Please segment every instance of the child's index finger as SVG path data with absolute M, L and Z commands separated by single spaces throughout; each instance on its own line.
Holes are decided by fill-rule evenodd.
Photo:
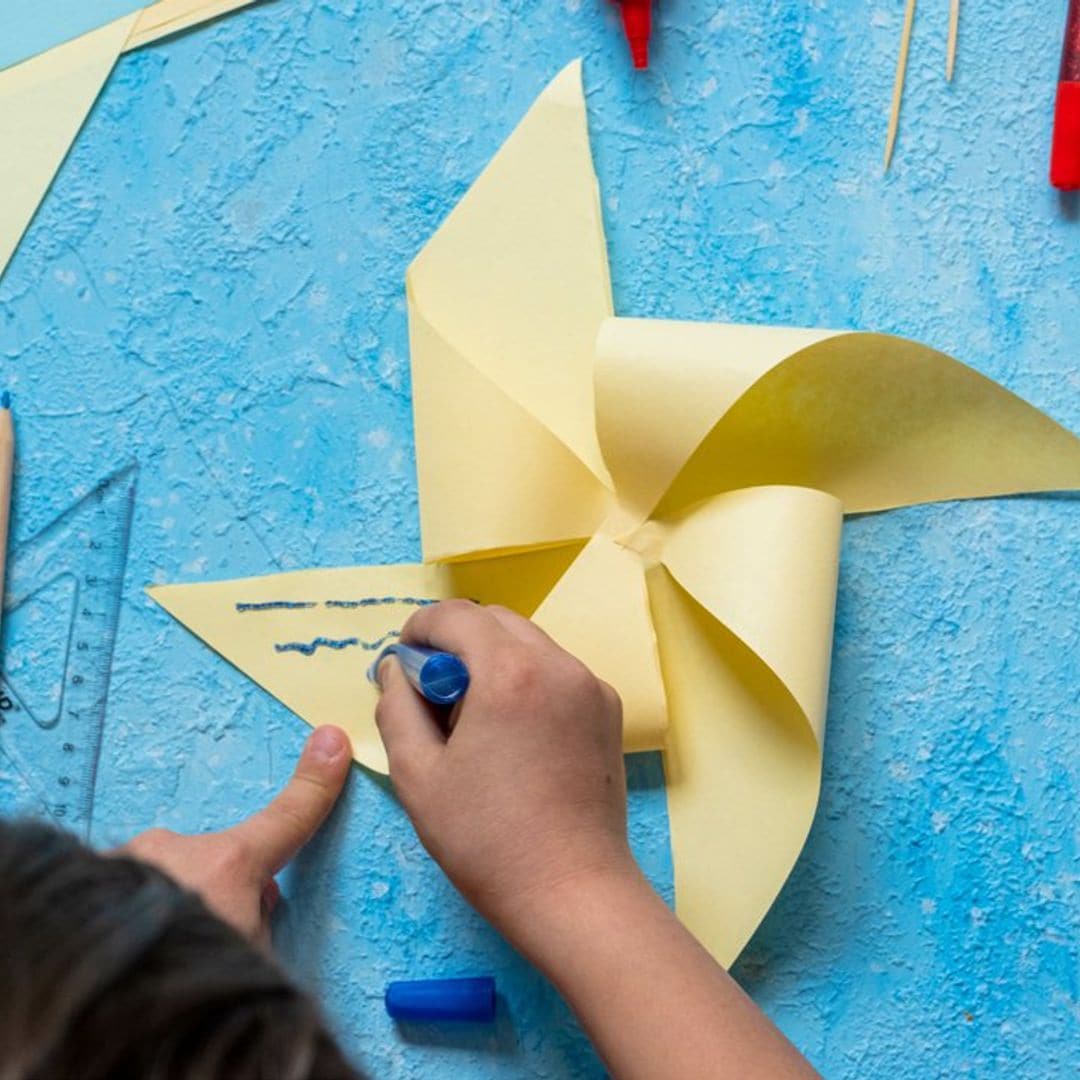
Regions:
M 308 740 L 292 776 L 279 794 L 265 807 L 227 831 L 242 841 L 252 854 L 258 873 L 270 878 L 293 859 L 315 834 L 333 808 L 343 788 L 351 760 L 350 741 L 341 729 L 329 725 L 318 728 Z

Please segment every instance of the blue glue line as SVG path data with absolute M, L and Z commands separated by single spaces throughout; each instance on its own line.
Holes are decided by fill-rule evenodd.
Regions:
M 312 656 L 322 647 L 338 650 L 357 646 L 366 651 L 375 651 L 390 639 L 398 637 L 400 631 L 391 631 L 377 639 L 369 641 L 356 638 L 330 639 L 320 636 L 309 642 L 297 642 L 277 643 L 274 647 L 277 653 L 297 652 L 305 656 Z
M 312 608 L 317 605 L 313 602 L 273 601 L 265 602 L 237 602 L 235 607 L 238 612 L 252 612 L 272 610 L 287 610 Z
M 426 606 L 439 602 L 433 599 L 410 597 L 370 597 L 357 600 L 328 600 L 324 602 L 324 606 L 330 608 L 343 608 L 350 609 L 397 604 L 415 606 Z
M 328 608 L 353 609 L 389 605 L 425 606 L 437 603 L 436 599 L 412 597 L 369 597 L 356 600 L 327 600 L 322 603 Z M 257 612 L 261 611 L 309 609 L 318 606 L 316 602 L 280 601 L 267 601 L 263 602 L 236 602 L 235 607 L 238 612 Z

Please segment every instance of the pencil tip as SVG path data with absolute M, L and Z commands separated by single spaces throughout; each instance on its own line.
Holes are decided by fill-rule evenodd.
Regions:
M 9 391 L 5 390 L 0 393 L 0 408 L 6 409 L 10 409 L 11 396 Z

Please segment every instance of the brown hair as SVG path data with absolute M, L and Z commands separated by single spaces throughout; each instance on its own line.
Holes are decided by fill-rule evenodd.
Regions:
M 70 836 L 42 824 L 0 824 L 0 964 L 7 990 L 0 1011 L 0 1080 L 217 1080 L 355 1080 L 359 1076 L 337 1048 L 312 1000 L 293 985 L 274 961 L 209 912 L 198 897 L 183 890 L 161 872 L 132 858 L 97 855 Z

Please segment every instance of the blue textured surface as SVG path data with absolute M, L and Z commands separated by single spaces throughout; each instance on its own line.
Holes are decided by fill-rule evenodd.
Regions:
M 0 287 L 0 371 L 17 396 L 21 432 L 14 535 L 25 539 L 115 466 L 138 457 L 140 482 L 93 836 L 108 844 L 154 823 L 182 829 L 217 827 L 250 810 L 283 780 L 307 729 L 157 610 L 140 593 L 144 582 L 251 574 L 292 567 L 410 559 L 419 554 L 402 281 L 405 267 L 546 82 L 568 59 L 584 54 L 594 149 L 602 185 L 619 313 L 868 328 L 906 333 L 953 352 L 1080 431 L 1078 214 L 1044 180 L 1060 25 L 1034 2 L 965 4 L 956 83 L 943 83 L 946 4 L 919 12 L 897 161 L 885 179 L 879 165 L 902 5 L 838 1 L 661 5 L 651 74 L 634 77 L 606 3 L 281 0 L 123 58 Z M 1080 1056 L 1077 857 L 1080 506 L 1075 499 L 1025 499 L 920 509 L 854 520 L 846 526 L 822 808 L 803 859 L 736 971 L 753 994 L 828 1076 L 1057 1076 Z M 321 990 L 347 1043 L 377 1076 L 593 1076 L 601 1068 L 554 993 L 469 912 L 426 860 L 388 793 L 356 774 L 341 811 L 291 874 L 278 939 L 288 959 Z M 389 978 L 497 971 L 507 1005 L 493 1033 L 395 1032 L 374 997 Z M 633 837 L 654 881 L 671 888 L 658 759 L 634 762 Z

